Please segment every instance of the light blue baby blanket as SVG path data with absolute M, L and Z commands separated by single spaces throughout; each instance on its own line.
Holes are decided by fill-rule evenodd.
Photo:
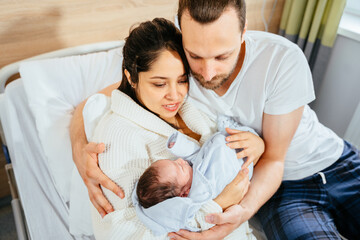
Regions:
M 200 209 L 202 205 L 218 196 L 229 182 L 235 178 L 244 162 L 242 159 L 237 159 L 235 150 L 229 148 L 226 144 L 225 135 L 219 132 L 215 134 L 205 142 L 201 148 L 198 144 L 188 139 L 188 137 L 180 132 L 176 132 L 167 140 L 176 144 L 169 150 L 175 155 L 191 162 L 193 166 L 193 182 L 188 197 L 176 197 L 166 200 L 146 209 L 140 206 L 136 193 L 136 185 L 132 195 L 132 199 L 138 216 L 145 226 L 152 230 L 154 235 L 162 235 L 171 232 L 175 232 L 181 229 L 186 229 L 192 231 L 201 231 L 196 227 L 190 226 L 191 219 L 193 219 L 196 212 Z M 249 167 L 249 177 L 251 178 L 253 170 L 252 163 Z

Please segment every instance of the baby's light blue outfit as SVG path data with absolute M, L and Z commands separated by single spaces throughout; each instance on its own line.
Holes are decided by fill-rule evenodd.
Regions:
M 192 231 L 200 231 L 201 229 L 190 224 L 196 213 L 201 207 L 205 203 L 217 197 L 227 185 L 235 178 L 244 162 L 242 159 L 237 159 L 236 152 L 226 145 L 225 134 L 225 130 L 222 126 L 233 128 L 227 121 L 225 125 L 218 124 L 219 132 L 216 133 L 205 142 L 201 148 L 196 142 L 189 140 L 187 136 L 179 132 L 175 133 L 169 137 L 167 147 L 171 141 L 175 143 L 173 147 L 168 149 L 175 155 L 188 161 L 193 166 L 193 180 L 188 197 L 176 197 L 168 199 L 149 208 L 144 208 L 139 204 L 136 192 L 136 185 L 132 195 L 132 199 L 138 216 L 145 226 L 152 230 L 154 235 L 161 235 L 170 232 L 175 232 L 181 229 L 186 229 Z M 244 131 L 250 131 L 256 134 L 252 129 L 246 127 L 236 126 L 236 129 Z M 253 168 L 253 163 L 249 167 L 249 178 L 252 178 Z M 219 116 L 218 121 L 222 119 Z

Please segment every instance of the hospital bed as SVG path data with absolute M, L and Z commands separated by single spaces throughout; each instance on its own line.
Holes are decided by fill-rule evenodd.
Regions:
M 63 160 L 63 164 L 56 166 L 64 169 L 55 169 L 43 148 L 42 140 L 39 134 L 38 128 L 36 124 L 37 118 L 33 110 L 43 106 L 33 105 L 31 109 L 29 105 L 35 103 L 28 100 L 37 93 L 27 93 L 28 90 L 26 80 L 21 78 L 9 83 L 5 89 L 5 84 L 8 78 L 19 71 L 19 67 L 25 62 L 32 61 L 98 52 L 118 48 L 124 43 L 121 41 L 114 41 L 80 46 L 61 50 L 44 54 L 31 58 L 6 66 L 0 70 L 0 93 L 0 106 L 2 134 L 2 143 L 7 146 L 11 160 L 11 165 L 7 165 L 7 171 L 11 176 L 13 172 L 15 177 L 9 179 L 12 187 L 12 205 L 15 218 L 17 234 L 19 239 L 91 239 L 91 234 L 79 234 L 75 235 L 70 233 L 70 201 L 64 197 L 64 193 L 59 193 L 59 184 L 53 175 L 55 170 L 59 172 L 70 171 L 68 174 L 63 176 L 65 183 L 71 181 L 73 164 L 70 151 L 70 158 Z M 86 97 L 92 93 L 84 92 L 82 97 Z M 65 119 L 65 128 L 69 123 L 69 119 Z M 66 150 L 71 151 L 70 145 Z M 36 87 L 45 88 L 36 84 Z M 113 79 L 114 82 L 120 79 Z M 88 56 L 84 55 L 82 57 L 86 58 Z M 106 85 L 110 81 L 105 81 Z M 98 91 L 93 88 L 93 92 Z M 117 67 L 121 69 L 121 65 Z M 120 60 L 121 55 L 118 55 Z
M 82 182 L 73 163 L 68 128 L 73 110 L 82 100 L 106 86 L 121 79 L 121 47 L 124 41 L 114 41 L 80 46 L 61 50 L 44 54 L 8 65 L 0 70 L 0 103 L 1 131 L 2 143 L 7 146 L 12 164 L 7 166 L 13 196 L 12 205 L 16 223 L 18 239 L 93 239 L 89 216 L 83 213 L 89 205 L 85 186 L 74 186 L 70 183 L 75 181 Z M 360 103 L 344 138 L 360 147 L 360 130 L 357 126 L 360 122 Z M 7 79 L 20 71 L 21 77 L 5 86 Z M 265 239 L 258 225 L 252 222 L 258 237 Z M 82 197 L 74 198 L 73 194 L 82 194 Z M 54 115 L 48 116 L 46 111 L 50 112 Z

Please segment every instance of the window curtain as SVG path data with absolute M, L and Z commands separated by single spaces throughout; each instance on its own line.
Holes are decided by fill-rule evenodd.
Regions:
M 281 18 L 279 34 L 285 37 L 299 46 L 303 51 L 309 63 L 313 76 L 315 92 L 317 91 L 324 76 L 325 72 L 336 37 L 339 23 L 347 0 L 286 0 Z

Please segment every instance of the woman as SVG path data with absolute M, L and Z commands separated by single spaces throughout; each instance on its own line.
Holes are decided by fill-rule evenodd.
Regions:
M 90 139 L 95 142 L 104 142 L 106 146 L 105 152 L 99 155 L 99 166 L 107 176 L 124 189 L 125 198 L 121 199 L 116 195 L 107 189 L 103 187 L 104 194 L 116 210 L 102 218 L 98 212 L 93 208 L 93 220 L 94 232 L 96 239 L 166 239 L 166 236 L 155 237 L 137 218 L 131 199 L 131 194 L 134 188 L 134 184 L 147 167 L 153 162 L 160 159 L 173 159 L 174 155 L 167 151 L 166 146 L 167 138 L 176 131 L 184 133 L 193 141 L 197 141 L 201 144 L 216 131 L 216 124 L 185 100 L 188 90 L 188 81 L 189 69 L 182 46 L 181 34 L 170 21 L 158 18 L 151 21 L 145 22 L 132 30 L 123 48 L 123 80 L 118 90 L 114 90 L 110 99 L 103 95 L 94 96 L 95 100 L 89 101 L 84 110 L 93 109 L 87 105 L 96 103 L 96 99 L 108 101 L 111 108 L 103 115 Z M 218 197 L 237 204 L 247 190 L 230 183 Z M 197 219 L 204 219 L 204 215 L 216 211 L 220 206 L 214 201 L 209 201 L 198 211 Z M 252 238 L 251 232 L 246 233 L 248 223 L 244 223 L 240 228 L 235 238 L 239 240 L 239 236 Z M 255 135 L 250 135 L 259 146 L 263 147 L 263 141 Z M 235 192 L 241 192 L 240 199 L 233 199 Z

